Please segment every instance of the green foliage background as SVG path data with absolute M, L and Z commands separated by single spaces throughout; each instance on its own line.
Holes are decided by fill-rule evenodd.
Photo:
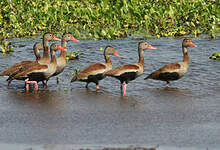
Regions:
M 140 34 L 146 36 L 176 36 L 180 35 L 193 34 L 196 36 L 202 33 L 208 34 L 212 37 L 215 37 L 220 31 L 220 4 L 219 0 L 65 0 L 14 0 L 1 0 L 0 5 L 0 39 L 11 37 L 31 36 L 42 32 L 51 31 L 56 33 L 71 32 L 78 38 L 112 39 L 125 37 L 129 34 Z

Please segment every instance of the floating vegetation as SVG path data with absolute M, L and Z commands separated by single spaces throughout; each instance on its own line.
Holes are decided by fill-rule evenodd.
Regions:
M 137 0 L 129 0 L 131 1 L 121 0 L 116 1 L 100 0 L 72 1 L 54 0 L 35 1 L 22 0 L 5 0 L 0 2 L 0 36 L 6 37 L 15 37 L 36 35 L 41 32 L 51 31 L 59 33 L 72 32 L 77 38 L 112 39 L 123 38 L 128 36 L 130 34 L 141 34 L 145 37 L 154 36 L 158 37 L 165 36 L 180 36 L 190 34 L 197 36 L 203 33 L 210 35 L 213 38 L 220 33 L 220 1 L 216 0 Z
M 67 61 L 72 60 L 79 59 L 79 56 L 85 54 L 81 52 L 68 52 L 66 56 L 66 59 Z
M 212 56 L 208 57 L 211 59 L 216 60 L 220 60 L 220 52 L 215 52 L 217 53 L 213 53 Z
M 1 51 L 0 52 L 4 54 L 4 55 L 7 54 L 8 54 L 13 51 L 13 49 L 11 45 L 11 42 L 7 41 L 2 42 L 4 41 L 2 41 L 0 45 L 0 49 Z
M 79 74 L 81 70 L 74 69 L 73 72 L 73 74 L 78 75 Z

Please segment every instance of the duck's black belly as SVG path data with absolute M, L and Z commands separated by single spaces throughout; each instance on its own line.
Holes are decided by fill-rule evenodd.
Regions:
M 29 73 L 28 77 L 30 81 L 35 81 L 39 82 L 40 81 L 47 80 L 47 79 L 44 73 L 42 72 L 38 72 L 34 73 L 34 72 L 30 74 Z
M 16 80 L 23 80 L 23 81 L 27 79 L 27 77 L 18 77 L 20 78 L 16 78 Z M 12 81 L 13 79 L 9 77 L 6 81 Z
M 177 80 L 181 78 L 181 76 L 176 72 L 166 72 L 164 73 L 160 73 L 158 77 L 158 80 L 167 81 Z
M 126 84 L 130 81 L 131 81 L 137 78 L 138 76 L 137 77 L 137 72 L 126 72 L 124 73 L 119 76 L 115 76 L 116 79 L 117 77 L 118 81 L 119 79 L 121 83 L 127 82 L 126 83 Z
M 100 74 L 94 75 L 89 75 L 87 79 L 83 79 L 79 81 L 89 82 L 87 83 L 92 82 L 93 82 L 97 84 L 98 84 L 99 80 L 101 80 L 105 78 L 105 77 L 101 72 Z

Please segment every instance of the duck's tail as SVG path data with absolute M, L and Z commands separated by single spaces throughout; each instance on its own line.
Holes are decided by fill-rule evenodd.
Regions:
M 146 77 L 143 79 L 145 80 L 149 79 L 151 76 L 151 74 Z

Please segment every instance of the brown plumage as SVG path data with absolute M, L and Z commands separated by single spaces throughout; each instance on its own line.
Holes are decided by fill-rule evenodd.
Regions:
M 165 81 L 167 82 L 166 87 L 168 87 L 168 85 L 170 82 L 171 81 L 180 79 L 180 78 L 186 74 L 188 70 L 189 60 L 188 52 L 187 47 L 196 47 L 196 45 L 189 39 L 184 39 L 182 43 L 183 59 L 183 61 L 175 63 L 168 64 L 159 69 L 155 71 L 145 78 L 145 80 L 147 79 L 151 79 Z
M 77 75 L 77 78 L 83 78 L 85 77 L 81 75 L 83 74 L 87 74 L 85 75 L 89 74 L 93 75 L 98 73 L 101 72 L 106 71 L 104 70 L 108 67 L 104 64 L 100 63 L 95 63 L 97 64 L 92 64 L 83 69 L 80 73 L 80 74 Z
M 121 87 L 121 94 L 123 94 L 123 96 L 126 96 L 126 87 L 129 81 L 131 81 L 135 79 L 139 76 L 143 74 L 144 68 L 144 58 L 143 54 L 145 49 L 156 49 L 156 48 L 152 46 L 147 42 L 139 42 L 138 47 L 139 60 L 138 63 L 134 64 L 129 64 L 121 66 L 120 66 L 105 73 L 106 76 L 110 76 L 115 78 L 119 80 L 120 80 L 121 84 L 120 89 Z
M 34 83 L 28 81 L 34 81 L 35 83 L 35 90 L 37 90 L 38 89 L 37 82 L 45 80 L 49 80 L 50 77 L 54 74 L 56 70 L 56 66 L 57 64 L 55 51 L 58 50 L 66 50 L 63 48 L 58 44 L 54 44 L 56 43 L 52 44 L 50 48 L 51 54 L 51 60 L 49 64 L 45 65 L 38 64 L 36 65 L 30 66 L 29 65 L 27 69 L 19 73 L 12 77 L 11 76 L 11 80 L 16 79 L 24 80 L 28 79 L 26 83 L 26 89 L 29 89 L 29 83 Z
M 140 70 L 141 66 L 134 64 L 129 64 L 121 66 L 120 66 L 107 72 L 106 73 L 107 76 L 111 76 L 112 74 L 112 76 L 116 75 L 120 75 L 126 72 L 138 72 L 136 71 Z
M 37 65 L 38 63 L 43 64 L 48 64 L 50 61 L 48 51 L 48 42 L 54 40 L 59 40 L 60 42 L 60 39 L 56 38 L 56 36 L 52 33 L 48 32 L 44 34 L 43 39 L 43 45 L 40 43 L 35 43 L 34 48 L 33 47 L 36 58 L 36 61 L 25 61 L 17 63 L 11 67 L 9 68 L 0 75 L 7 76 L 9 76 L 8 80 L 7 78 L 8 84 L 8 88 L 12 80 L 11 79 L 17 74 L 25 70 L 31 66 Z M 41 59 L 40 55 L 39 50 L 42 49 L 44 50 L 43 56 Z
M 119 56 L 119 55 L 112 46 L 107 46 L 104 51 L 104 53 L 105 63 L 98 63 L 92 64 L 83 69 L 81 72 L 72 78 L 71 82 L 78 81 L 86 82 L 86 88 L 88 88 L 88 84 L 91 82 L 95 83 L 96 84 L 96 88 L 98 91 L 99 87 L 99 81 L 105 78 L 104 73 L 107 71 L 112 69 L 112 62 L 109 56 L 110 55 L 114 55 Z
M 104 64 L 100 63 L 95 63 L 97 64 L 92 64 L 83 69 L 80 73 L 72 78 L 71 82 L 78 81 L 84 81 L 90 83 L 88 82 L 93 82 L 97 84 L 98 86 L 98 81 L 102 79 L 103 77 L 104 79 L 103 72 L 105 72 L 107 68 L 108 67 Z M 97 76 L 100 75 L 100 77 Z M 89 85 L 85 86 L 88 87 L 88 86 Z M 98 79 L 95 79 L 96 78 Z
M 181 65 L 176 63 L 173 63 L 166 65 L 163 67 L 154 72 L 147 77 L 146 76 L 145 80 L 149 78 L 158 79 L 159 81 L 159 75 L 160 73 L 169 72 L 172 70 L 179 70 L 181 67 Z
M 45 65 L 50 63 L 49 50 L 49 41 L 55 40 L 57 41 L 61 41 L 61 39 L 57 38 L 53 33 L 49 32 L 48 32 L 44 34 L 43 38 L 43 42 L 44 50 L 43 57 L 39 60 L 38 61 L 39 64 L 41 64 Z
M 58 58 L 57 59 L 57 67 L 56 72 L 52 75 L 55 76 L 61 73 L 61 71 L 62 73 L 66 65 L 66 51 L 61 51 L 61 52 Z M 64 35 L 63 33 L 61 44 L 62 47 L 66 49 L 67 45 L 67 42 L 70 41 L 78 42 L 78 40 L 73 37 L 71 33 L 65 33 Z
M 9 76 L 13 74 L 15 74 L 21 70 L 23 66 L 28 64 L 33 63 L 37 61 L 41 58 L 40 56 L 40 52 L 38 51 L 43 50 L 43 44 L 38 42 L 37 41 L 34 45 L 33 49 L 34 51 L 34 53 L 36 57 L 36 61 L 25 61 L 19 62 L 15 64 L 14 65 L 3 72 L 0 74 L 3 76 Z

